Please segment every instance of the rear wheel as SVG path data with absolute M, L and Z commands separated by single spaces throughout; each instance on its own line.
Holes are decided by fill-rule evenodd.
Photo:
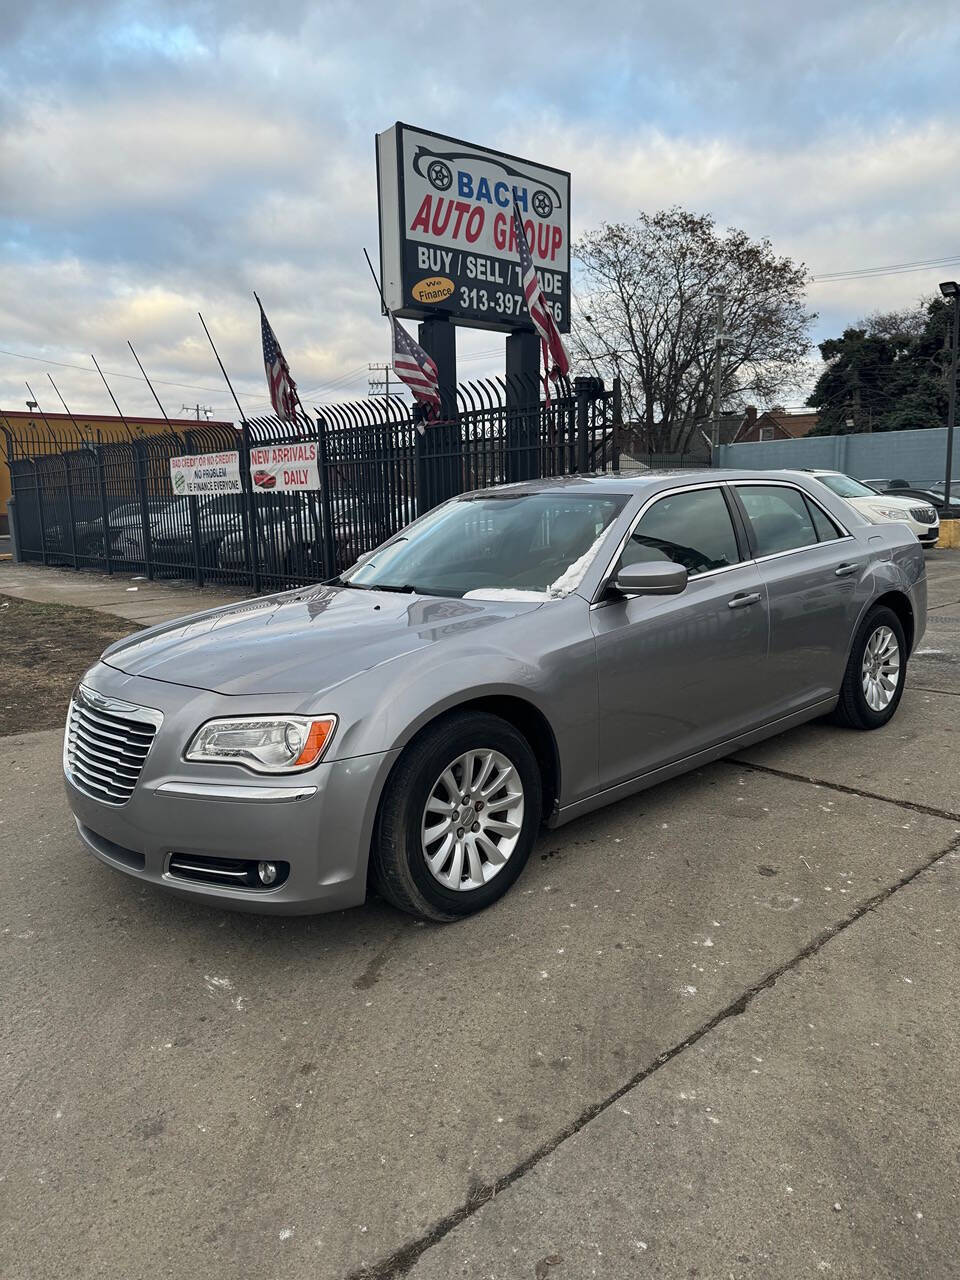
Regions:
M 491 714 L 466 712 L 447 715 L 426 730 L 403 753 L 389 781 L 380 807 L 371 858 L 373 883 L 393 905 L 426 919 L 449 922 L 489 906 L 507 891 L 519 876 L 534 844 L 541 815 L 541 783 L 538 765 L 529 744 L 512 725 Z
M 904 632 L 900 620 L 892 610 L 883 605 L 870 610 L 856 634 L 841 687 L 840 698 L 833 717 L 837 722 L 856 729 L 867 730 L 882 727 L 893 717 L 901 699 L 906 672 L 907 652 Z

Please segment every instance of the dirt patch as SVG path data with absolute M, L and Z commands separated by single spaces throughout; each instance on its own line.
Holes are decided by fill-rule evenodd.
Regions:
M 0 736 L 63 726 L 70 695 L 78 679 L 108 645 L 138 629 L 135 624 L 94 610 L 71 606 L 37 603 L 0 594 Z

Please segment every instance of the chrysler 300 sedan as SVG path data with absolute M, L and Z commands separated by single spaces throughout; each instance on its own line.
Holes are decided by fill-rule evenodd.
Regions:
M 239 909 L 309 913 L 359 904 L 371 885 L 396 906 L 427 919 L 449 921 L 485 907 L 506 892 L 522 872 L 542 821 L 552 827 L 756 741 L 825 714 L 858 731 L 881 727 L 894 715 L 903 690 L 907 661 L 925 626 L 926 588 L 922 548 L 904 524 L 872 524 L 814 478 L 800 473 L 715 472 L 565 478 L 517 484 L 456 497 L 412 523 L 333 582 L 218 609 L 150 629 L 112 646 L 82 679 L 69 710 L 63 756 L 69 800 L 86 847 L 112 867 L 195 899 Z

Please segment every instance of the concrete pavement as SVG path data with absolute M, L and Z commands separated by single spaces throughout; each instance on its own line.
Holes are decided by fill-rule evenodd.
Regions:
M 150 581 L 143 577 L 117 574 L 112 575 L 0 561 L 0 594 L 47 603 L 71 605 L 99 610 L 143 626 L 154 625 L 180 616 L 244 599 L 247 593 L 216 587 L 199 588 L 188 582 L 176 579 Z
M 5 973 L 1 1095 L 8 1110 L 0 1152 L 0 1275 L 31 1280 L 69 1274 L 115 1277 L 426 1277 L 737 1276 L 947 1276 L 955 1264 L 957 1097 L 956 921 L 960 800 L 955 794 L 957 692 L 941 692 L 960 647 L 947 619 L 960 608 L 960 557 L 939 553 L 929 561 L 940 638 L 914 660 L 902 709 L 888 729 L 864 736 L 817 724 L 543 836 L 523 879 L 498 907 L 452 928 L 423 927 L 376 901 L 352 912 L 302 921 L 231 915 L 169 899 L 92 861 L 77 845 L 60 791 L 57 733 L 0 739 L 0 953 Z

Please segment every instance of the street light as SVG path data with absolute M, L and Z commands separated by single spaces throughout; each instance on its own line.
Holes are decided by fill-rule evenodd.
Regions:
M 956 281 L 940 282 L 941 295 L 946 299 L 953 299 L 952 320 L 952 339 L 948 397 L 948 415 L 944 494 L 944 509 L 949 508 L 951 492 L 952 450 L 956 411 L 958 348 L 960 340 L 960 288 Z

